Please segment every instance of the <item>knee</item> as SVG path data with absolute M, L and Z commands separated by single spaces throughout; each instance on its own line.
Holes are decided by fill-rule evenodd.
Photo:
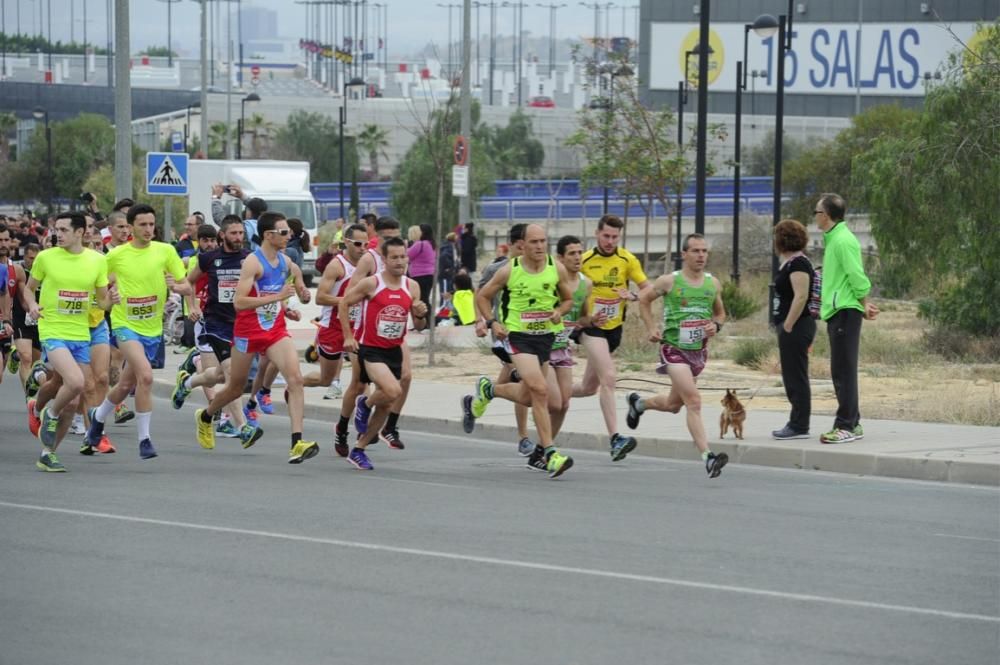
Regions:
M 135 380 L 137 388 L 146 389 L 151 388 L 153 381 L 153 375 L 151 369 L 143 369 L 141 370 L 137 370 Z
M 62 386 L 68 390 L 73 396 L 74 401 L 79 398 L 79 394 L 85 390 L 87 382 L 83 374 L 64 376 L 62 382 Z
M 285 378 L 286 384 L 289 390 L 301 390 L 304 385 L 304 381 L 300 371 L 295 370 L 286 375 Z
M 612 365 L 604 371 L 600 372 L 598 376 L 598 380 L 601 386 L 601 387 L 614 389 L 616 385 L 617 377 L 616 371 L 614 365 Z
M 399 382 L 404 388 L 408 388 L 411 382 L 412 378 L 412 374 L 410 370 L 404 367 L 401 373 L 401 378 L 400 376 Z
M 699 394 L 695 393 L 695 394 L 685 396 L 684 400 L 684 404 L 687 409 L 692 412 L 701 412 L 702 400 Z
M 398 383 L 394 383 L 382 389 L 389 403 L 396 401 L 402 394 L 402 386 Z
M 546 404 L 547 407 L 549 402 L 548 388 L 547 383 L 544 380 L 525 382 L 526 387 L 530 394 L 531 398 L 533 404 L 542 403 Z

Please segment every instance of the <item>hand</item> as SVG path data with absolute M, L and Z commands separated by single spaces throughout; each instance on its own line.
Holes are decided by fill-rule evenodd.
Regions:
M 224 186 L 220 183 L 214 183 L 211 188 L 212 192 L 212 196 L 217 198 L 221 198 L 224 192 Z
M 344 343 L 344 350 L 351 353 L 357 353 L 358 349 L 358 344 L 355 338 L 351 334 L 351 336 L 345 338 Z M 355 361 L 359 362 L 355 357 Z
M 230 184 L 229 187 L 231 195 L 241 200 L 244 198 L 244 193 L 242 189 L 239 185 L 235 184 Z
M 302 317 L 301 311 L 296 309 L 297 310 L 289 309 L 285 309 L 285 317 L 290 320 L 295 321 L 300 321 Z
M 660 343 L 662 338 L 662 332 L 657 328 L 651 328 L 647 330 L 647 339 L 652 342 Z
M 866 303 L 864 313 L 864 319 L 869 320 L 875 320 L 877 316 L 880 312 L 879 308 L 873 303 Z
M 307 287 L 303 287 L 296 292 L 301 303 L 306 304 L 310 303 L 311 297 L 311 293 Z
M 562 319 L 562 314 L 555 310 L 550 318 L 551 322 L 555 324 L 559 324 L 560 323 Z
M 476 320 L 474 330 L 477 337 L 486 337 L 488 330 L 485 321 L 481 320 Z
M 176 285 L 176 281 L 172 274 L 168 273 L 165 273 L 165 280 L 167 287 L 168 291 L 172 291 Z
M 286 283 L 283 288 L 279 293 L 280 297 L 279 300 L 285 300 L 290 298 L 296 295 L 296 287 L 292 284 Z
M 2 336 L 7 337 L 11 337 L 13 334 L 13 329 L 9 323 L 5 323 L 3 327 Z
M 594 327 L 600 327 L 608 322 L 607 312 L 602 309 L 596 314 L 591 317 L 591 325 Z
M 121 303 L 121 298 L 117 288 L 116 284 L 112 284 L 108 289 L 108 293 L 110 298 L 113 305 L 117 305 Z
M 188 316 L 189 320 L 195 322 L 201 319 L 203 315 L 202 311 L 199 306 L 196 304 L 192 306 Z
M 788 319 L 786 318 L 782 326 L 782 328 L 785 332 L 790 334 L 792 331 L 792 325 L 790 325 Z
M 630 292 L 627 288 L 618 288 L 617 291 L 618 296 L 623 300 L 634 302 L 639 298 L 634 294 Z
M 710 321 L 702 326 L 703 328 L 706 339 L 713 337 L 718 333 L 718 326 L 714 321 Z
M 498 340 L 503 340 L 507 338 L 509 334 L 509 332 L 505 326 L 498 321 L 494 322 L 493 331 L 495 335 Z
M 428 310 L 427 305 L 422 301 L 417 301 L 413 305 L 411 310 L 415 318 L 425 318 L 427 314 Z

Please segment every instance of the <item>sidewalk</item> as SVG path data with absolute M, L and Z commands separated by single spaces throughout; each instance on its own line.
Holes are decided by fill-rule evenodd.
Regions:
M 774 441 L 768 433 L 785 425 L 787 412 L 748 409 L 744 440 L 736 441 L 730 431 L 725 440 L 718 439 L 720 407 L 712 402 L 702 409 L 713 452 L 727 452 L 732 463 L 926 480 L 1000 486 L 1000 429 L 987 427 L 865 419 L 865 439 L 842 445 L 823 445 L 818 442 L 818 429 L 810 440 Z M 415 376 L 400 423 L 404 438 L 406 430 L 462 436 L 460 398 L 473 387 L 448 383 L 424 381 Z M 698 458 L 685 425 L 685 411 L 677 415 L 653 412 L 646 413 L 634 434 L 639 443 L 633 454 L 693 460 Z M 573 400 L 563 430 L 555 442 L 566 449 L 608 450 L 608 438 L 596 396 Z M 510 441 L 512 453 L 518 440 L 511 403 L 495 399 L 471 436 Z M 324 388 L 306 388 L 306 417 L 334 424 L 337 419 L 341 402 L 322 399 Z M 168 350 L 166 369 L 154 371 L 154 394 L 169 399 L 179 358 Z M 291 331 L 300 349 L 312 340 L 312 325 L 300 323 Z M 441 328 L 437 332 L 455 346 L 464 344 L 467 337 L 465 329 Z M 618 414 L 619 430 L 625 433 L 625 390 L 620 390 Z M 275 388 L 275 412 L 285 413 L 280 389 Z M 198 390 L 189 401 L 202 405 L 204 398 Z M 484 363 L 484 372 L 496 373 L 496 363 Z M 315 366 L 303 364 L 303 373 L 315 370 Z M 425 336 L 413 335 L 416 347 Z M 344 368 L 344 381 L 349 380 L 349 368 Z

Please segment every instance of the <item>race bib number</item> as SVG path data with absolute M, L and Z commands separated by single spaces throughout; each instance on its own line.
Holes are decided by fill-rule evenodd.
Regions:
M 704 326 L 708 324 L 709 320 L 687 320 L 680 323 L 679 336 L 679 344 L 683 347 L 690 347 L 701 348 L 705 339 L 705 333 Z
M 529 311 L 521 313 L 521 324 L 523 331 L 528 334 L 545 334 L 550 332 L 550 321 L 552 316 L 552 312 L 540 311 Z
M 259 320 L 262 325 L 267 324 L 272 324 L 277 318 L 280 312 L 280 301 L 274 302 L 256 308 Z
M 352 306 L 348 309 L 348 315 L 349 321 L 351 328 L 355 328 L 359 325 L 361 318 L 362 308 L 361 304 L 357 304 Z
M 376 331 L 378 336 L 383 338 L 392 340 L 401 339 L 405 334 L 407 322 L 407 313 L 402 307 L 396 306 L 388 306 L 381 311 L 376 322 Z
M 89 307 L 90 295 L 90 291 L 77 291 L 59 290 L 57 298 L 57 312 L 61 315 L 78 315 L 85 314 Z
M 128 320 L 135 321 L 148 320 L 156 317 L 158 310 L 158 296 L 137 297 L 132 297 L 126 298 L 126 316 Z
M 595 298 L 594 305 L 594 311 L 593 315 L 596 316 L 603 312 L 608 320 L 614 320 L 619 316 L 620 308 L 620 299 L 611 299 Z
M 556 333 L 554 341 L 554 345 L 564 345 L 568 344 L 571 335 L 575 329 L 574 327 L 567 325 L 565 328 Z
M 218 302 L 230 304 L 234 302 L 236 288 L 238 284 L 237 280 L 218 281 L 218 283 Z

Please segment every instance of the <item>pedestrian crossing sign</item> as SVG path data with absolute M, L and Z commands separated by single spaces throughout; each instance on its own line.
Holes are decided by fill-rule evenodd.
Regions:
M 171 195 L 184 196 L 188 195 L 188 160 L 189 156 L 185 153 L 168 153 L 148 152 L 146 163 L 146 189 L 148 194 L 155 195 Z

